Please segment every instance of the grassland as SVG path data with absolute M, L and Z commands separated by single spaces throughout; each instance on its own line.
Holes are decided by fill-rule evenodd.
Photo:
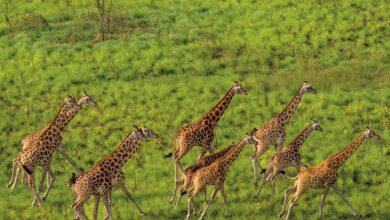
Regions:
M 11 175 L 12 160 L 20 150 L 20 141 L 25 135 L 43 127 L 52 119 L 67 94 L 81 95 L 84 88 L 98 101 L 98 108 L 83 108 L 69 125 L 63 136 L 63 143 L 67 151 L 85 170 L 112 150 L 131 129 L 133 124 L 147 124 L 162 136 L 162 141 L 147 143 L 125 166 L 126 182 L 136 199 L 149 215 L 141 218 L 120 190 L 113 190 L 113 219 L 183 219 L 186 208 L 185 201 L 174 211 L 168 202 L 172 189 L 173 173 L 172 162 L 162 156 L 171 151 L 174 134 L 184 125 L 195 121 L 221 98 L 234 80 L 240 80 L 249 95 L 235 97 L 217 127 L 217 148 L 221 149 L 233 141 L 238 141 L 245 133 L 267 121 L 286 105 L 304 80 L 308 80 L 320 92 L 316 95 L 305 95 L 287 130 L 287 143 L 313 119 L 319 120 L 325 132 L 312 134 L 301 150 L 306 164 L 314 165 L 341 149 L 368 125 L 382 135 L 382 141 L 367 141 L 339 171 L 339 185 L 359 212 L 367 219 L 389 219 L 389 140 L 390 129 L 389 6 L 383 1 L 304 2 L 284 1 L 261 2 L 228 0 L 223 2 L 151 1 L 150 0 L 111 3 L 108 9 L 111 14 L 114 28 L 108 41 L 93 44 L 99 25 L 93 1 L 71 1 L 67 3 L 31 1 L 25 3 L 9 2 L 7 12 L 3 6 L 1 13 L 7 13 L 11 21 L 1 20 L 0 25 L 0 157 L 2 172 L 0 179 L 0 219 L 72 219 L 73 194 L 66 183 L 74 169 L 62 157 L 55 153 L 52 166 L 57 176 L 48 199 L 41 208 L 31 208 L 32 194 L 21 183 L 11 192 L 5 186 Z M 225 216 L 221 199 L 211 206 L 207 216 L 211 219 L 274 219 L 281 207 L 283 190 L 294 183 L 290 180 L 279 179 L 275 198 L 271 199 L 270 186 L 266 187 L 260 200 L 255 201 L 250 159 L 253 147 L 247 147 L 230 169 L 225 187 L 232 216 Z M 321 191 L 311 190 L 299 202 L 294 211 L 294 219 L 317 218 Z M 347 207 L 335 193 L 330 192 L 324 212 L 324 219 L 348 219 L 352 217 Z M 187 165 L 194 161 L 200 150 L 195 148 L 182 162 Z M 92 200 L 86 204 L 87 215 L 91 217 L 92 205 Z M 262 159 L 262 165 L 273 152 L 272 148 Z M 40 15 L 48 22 L 46 26 L 36 14 Z M 101 205 L 100 216 L 105 212 Z

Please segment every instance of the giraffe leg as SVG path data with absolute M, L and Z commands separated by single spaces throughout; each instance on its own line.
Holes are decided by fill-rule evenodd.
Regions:
M 36 205 L 35 204 L 34 202 L 36 198 L 37 200 L 37 202 L 39 206 L 42 205 L 42 200 L 39 195 L 35 187 L 34 178 L 33 172 L 31 175 L 28 175 L 28 179 L 29 187 L 35 197 L 33 201 L 32 206 Z
M 284 213 L 286 204 L 289 196 L 291 193 L 296 192 L 297 188 L 295 185 L 294 187 L 287 189 L 284 194 L 285 194 L 284 201 L 283 203 L 281 212 L 279 213 L 279 217 L 282 217 Z
M 275 194 L 275 184 L 277 177 L 277 175 L 273 176 L 273 177 L 271 181 L 272 191 L 272 195 L 274 198 Z
M 197 210 L 196 205 L 193 199 L 192 201 L 192 214 L 195 215 L 196 215 L 196 208 Z
M 48 171 L 48 177 L 50 177 L 49 182 L 48 186 L 42 198 L 43 200 L 47 200 L 46 199 L 48 195 L 50 190 L 51 190 L 52 185 L 55 179 L 55 176 L 53 172 L 49 166 Z
M 224 204 L 225 209 L 227 214 L 229 215 L 229 209 L 227 201 L 226 196 L 224 189 L 224 185 L 222 185 L 220 189 L 221 196 Z
M 204 219 L 206 213 L 210 206 L 214 201 L 217 193 L 219 191 L 220 187 L 215 187 L 215 188 L 211 195 L 211 199 L 209 203 L 207 203 L 207 204 L 201 215 L 199 219 L 200 220 Z
M 94 196 L 94 203 L 93 218 L 95 220 L 97 220 L 98 213 L 98 209 L 100 200 L 100 196 L 101 195 L 97 194 L 95 195 Z
M 24 184 L 28 186 L 28 177 L 26 173 L 22 173 L 22 181 Z M 21 168 L 18 168 L 19 171 Z
M 17 181 L 17 177 L 18 178 L 16 174 L 18 170 L 18 165 L 17 158 L 13 160 L 13 165 L 11 179 L 8 184 L 7 186 L 10 187 L 12 184 L 13 186 L 13 183 Z
M 82 220 L 88 220 L 88 219 L 85 214 L 84 211 L 84 207 L 83 207 L 86 200 L 87 199 L 82 199 L 82 200 L 74 202 L 72 206 L 72 207 L 75 211 L 74 219 L 78 219 L 80 218 Z
M 268 179 L 269 179 L 272 174 L 270 170 L 271 169 L 267 169 L 263 175 L 261 184 L 260 185 L 257 193 L 256 194 L 256 198 L 259 198 L 259 196 L 263 187 Z
M 178 198 L 176 200 L 175 207 L 174 207 L 175 209 L 178 205 L 180 201 L 182 196 L 181 193 L 180 193 Z M 180 185 L 184 184 L 184 182 L 182 179 L 181 181 L 177 183 Z M 182 191 L 183 190 L 185 190 L 185 186 L 182 187 L 184 188 L 182 188 L 180 192 Z
M 338 188 L 337 183 L 336 183 L 332 185 L 332 187 L 343 200 L 349 207 L 351 210 L 353 215 L 356 216 L 357 216 L 357 213 L 350 203 L 346 196 L 342 193 L 340 189 Z
M 141 215 L 145 215 L 146 213 L 143 211 L 142 210 L 136 202 L 130 192 L 129 192 L 124 184 L 125 183 L 121 184 L 120 183 L 120 188 L 127 196 L 133 203 L 140 213 Z
M 105 206 L 106 212 L 106 216 L 105 214 L 104 220 L 110 220 L 112 219 L 111 204 L 111 189 L 105 189 L 105 191 L 103 193 L 103 201 Z
M 56 149 L 70 164 L 71 162 L 71 165 L 78 171 L 76 172 L 82 173 L 83 171 L 76 163 L 66 152 L 63 148 L 62 145 L 58 145 Z
M 11 189 L 12 191 L 15 187 L 18 179 L 19 174 L 21 169 L 17 167 L 16 171 L 15 178 L 12 184 Z M 22 176 L 24 176 L 24 174 L 22 171 Z M 25 183 L 26 185 L 26 182 Z
M 43 183 L 45 179 L 47 172 L 48 174 L 47 168 L 43 168 L 39 183 L 38 189 L 38 193 L 44 192 L 43 191 Z M 35 196 L 33 203 L 32 207 L 33 206 L 36 206 L 37 204 L 37 199 Z M 42 199 L 44 200 L 43 197 Z
M 186 220 L 188 220 L 190 218 L 191 214 L 191 209 L 193 201 L 192 197 L 190 197 L 188 198 L 187 211 Z
M 261 169 L 261 167 L 258 161 L 258 158 L 267 151 L 268 147 L 268 146 L 261 145 L 257 145 L 256 147 L 257 151 L 253 154 L 252 159 L 252 163 L 254 178 L 254 184 L 257 188 L 258 186 L 258 181 L 257 168 Z
M 292 199 L 291 199 L 289 204 L 289 208 L 287 212 L 286 219 L 284 220 L 288 220 L 290 217 L 291 212 L 292 208 L 293 208 L 299 199 L 302 195 L 304 191 L 298 187 L 296 192 Z
M 204 201 L 206 204 L 210 202 L 208 200 L 207 197 L 207 189 L 205 188 L 203 189 L 204 197 Z
M 322 214 L 322 210 L 325 203 L 324 202 L 328 193 L 330 189 L 329 187 L 328 187 L 324 189 L 323 194 L 321 197 L 320 204 L 319 218 L 321 218 Z
M 180 166 L 180 165 L 179 161 L 176 161 L 175 159 L 174 164 L 174 189 L 173 194 L 170 200 L 170 203 L 173 203 L 176 197 L 178 189 L 178 166 Z
M 188 220 L 190 218 L 191 214 L 191 209 L 193 206 L 193 214 L 197 213 L 196 212 L 196 209 L 195 204 L 193 200 L 193 199 L 202 189 L 198 186 L 193 186 L 193 187 L 188 194 L 187 212 L 186 220 Z
M 39 192 L 43 192 L 43 183 L 45 179 L 47 173 L 48 174 L 48 171 L 47 168 L 43 168 L 43 169 L 40 180 L 38 188 L 39 190 Z M 47 178 L 48 176 L 47 174 Z

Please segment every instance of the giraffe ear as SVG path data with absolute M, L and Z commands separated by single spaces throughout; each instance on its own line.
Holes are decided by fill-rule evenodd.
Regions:
M 85 89 L 83 91 L 86 96 L 88 96 L 88 95 Z
M 136 126 L 138 125 L 133 125 L 133 127 L 137 129 L 138 130 L 140 129 Z

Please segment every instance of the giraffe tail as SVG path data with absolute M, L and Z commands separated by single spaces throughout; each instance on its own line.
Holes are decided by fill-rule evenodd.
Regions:
M 168 158 L 172 157 L 173 153 L 171 152 L 165 155 L 164 156 L 165 159 Z
M 187 191 L 183 189 L 180 191 L 180 195 L 182 196 L 188 193 L 187 192 Z
M 293 180 L 297 179 L 298 175 L 294 177 L 292 177 L 288 175 L 287 174 L 284 170 L 279 171 L 280 174 L 282 174 L 288 178 Z
M 76 182 L 77 178 L 75 173 L 73 172 L 71 177 L 68 181 L 68 185 L 71 186 Z
M 23 170 L 29 175 L 33 174 L 31 173 L 33 172 L 26 167 L 28 166 L 22 165 Z

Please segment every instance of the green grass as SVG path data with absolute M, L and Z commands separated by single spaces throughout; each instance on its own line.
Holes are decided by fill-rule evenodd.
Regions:
M 12 192 L 5 187 L 11 175 L 12 160 L 20 150 L 20 141 L 26 135 L 44 127 L 55 115 L 67 93 L 78 97 L 85 88 L 99 104 L 97 108 L 87 107 L 80 110 L 63 135 L 63 144 L 68 153 L 86 170 L 108 153 L 131 131 L 133 124 L 147 124 L 162 137 L 161 141 L 148 143 L 125 165 L 126 183 L 141 207 L 150 214 L 143 219 L 184 219 L 186 212 L 185 198 L 175 211 L 168 202 L 173 189 L 173 166 L 171 160 L 162 158 L 164 154 L 172 151 L 174 134 L 186 124 L 193 123 L 222 97 L 235 80 L 240 80 L 250 94 L 235 97 L 216 128 L 217 149 L 221 149 L 267 121 L 284 108 L 303 81 L 308 80 L 319 93 L 305 95 L 287 130 L 286 144 L 314 119 L 320 122 L 325 132 L 312 134 L 302 148 L 303 161 L 310 165 L 316 165 L 329 155 L 339 151 L 368 125 L 382 136 L 381 142 L 368 140 L 339 171 L 339 185 L 356 209 L 367 219 L 388 219 L 390 215 L 387 202 L 390 195 L 389 176 L 390 90 L 388 5 L 381 1 L 305 2 L 282 1 L 260 2 L 230 0 L 222 2 L 204 1 L 191 4 L 184 1 L 147 1 L 115 2 L 110 12 L 125 19 L 119 24 L 127 27 L 116 31 L 108 42 L 91 43 L 99 31 L 93 1 L 71 1 L 70 5 L 54 2 L 30 1 L 23 4 L 14 2 L 9 4 L 9 13 L 13 23 L 12 30 L 4 20 L 0 21 L 0 157 L 3 174 L 0 178 L 0 219 L 72 219 L 73 213 L 70 207 L 74 197 L 66 182 L 74 170 L 60 155 L 54 154 L 52 167 L 57 176 L 48 199 L 41 208 L 31 208 L 32 193 L 20 182 Z M 283 197 L 283 190 L 292 185 L 293 181 L 282 178 L 278 179 L 276 196 L 272 199 L 269 184 L 265 188 L 259 202 L 252 198 L 256 191 L 252 183 L 252 170 L 249 157 L 254 149 L 248 145 L 230 169 L 225 188 L 231 210 L 231 219 L 274 219 L 280 210 Z M 293 212 L 294 219 L 317 218 L 321 190 L 310 190 L 301 199 Z M 119 189 L 113 192 L 113 219 L 141 219 L 136 210 Z M 335 192 L 331 191 L 324 209 L 324 219 L 351 219 L 351 213 Z M 220 195 L 210 208 L 207 217 L 211 219 L 226 219 Z M 27 23 L 25 17 L 32 12 L 40 13 L 48 21 L 50 28 L 42 27 L 33 22 Z M 196 146 L 181 162 L 186 166 L 194 162 L 200 151 Z M 92 200 L 85 205 L 87 216 L 92 217 Z M 271 148 L 261 159 L 262 166 L 275 150 Z M 195 201 L 204 208 L 200 195 Z M 103 217 L 104 209 L 101 203 L 99 216 Z M 288 174 L 295 174 L 292 168 Z

